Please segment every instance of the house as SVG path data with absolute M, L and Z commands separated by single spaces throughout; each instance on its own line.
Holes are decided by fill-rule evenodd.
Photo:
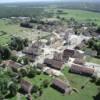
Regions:
M 79 58 L 75 58 L 73 62 L 73 63 L 81 65 L 84 65 L 85 64 L 85 60 Z
M 76 58 L 84 59 L 84 52 L 79 50 L 69 49 L 65 49 L 63 53 L 63 58 L 65 61 L 69 59 L 69 57 Z
M 64 66 L 63 65 L 64 63 L 63 62 L 52 59 L 45 59 L 44 61 L 44 65 L 45 64 L 49 67 L 60 70 L 63 69 Z
M 62 53 L 59 53 L 55 52 L 54 55 L 53 59 L 59 61 L 64 62 Z
M 4 62 L 3 62 L 6 66 L 11 68 L 12 70 L 16 72 L 21 68 L 24 66 L 19 63 L 15 62 L 11 60 L 9 60 Z
M 20 85 L 21 83 L 21 91 L 25 93 L 32 93 L 33 91 L 33 85 L 27 81 L 25 80 L 21 80 Z
M 74 54 L 74 50 L 70 49 L 65 49 L 63 53 L 63 56 L 64 60 L 68 60 L 70 58 L 68 57 L 72 57 Z
M 22 51 L 24 54 L 37 56 L 39 55 L 38 48 L 26 47 L 26 49 L 25 47 L 23 51 Z
M 66 94 L 70 94 L 72 90 L 72 89 L 69 84 L 66 83 L 62 80 L 57 78 L 52 81 L 52 85 L 51 86 L 62 93 Z
M 74 55 L 71 57 L 75 58 L 84 59 L 85 56 L 83 51 L 79 50 L 74 50 Z
M 94 69 L 92 68 L 87 67 L 82 65 L 74 64 L 73 63 L 70 69 L 70 72 L 82 75 L 88 76 L 92 76 L 94 73 Z
M 28 57 L 30 61 L 34 62 L 37 56 L 39 56 L 41 53 L 41 49 L 36 46 L 37 45 L 32 45 L 32 46 L 24 48 L 24 50 L 22 51 L 27 57 L 27 59 Z
M 37 40 L 39 41 L 34 42 L 31 47 L 34 48 L 39 48 L 44 47 L 45 43 L 41 40 Z

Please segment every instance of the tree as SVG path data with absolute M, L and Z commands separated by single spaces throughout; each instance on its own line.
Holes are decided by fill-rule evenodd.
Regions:
M 31 23 L 27 22 L 23 23 L 21 23 L 20 26 L 22 27 L 29 28 L 33 28 L 33 25 Z
M 10 59 L 16 62 L 18 58 L 17 56 L 11 56 Z
M 28 46 L 29 41 L 28 40 L 26 37 L 24 40 L 23 38 L 23 42 L 25 47 Z
M 17 84 L 13 83 L 12 82 L 9 86 L 9 91 L 10 91 L 9 95 L 11 96 L 15 96 L 17 94 L 17 90 L 18 90 Z
M 24 47 L 28 45 L 28 39 L 23 39 L 19 37 L 12 37 L 10 43 L 9 42 L 9 46 L 12 50 L 16 50 L 19 51 L 23 49 Z
M 47 79 L 43 81 L 42 86 L 45 88 L 47 88 L 50 82 L 49 83 L 49 79 L 48 81 Z
M 99 26 L 96 31 L 98 33 L 100 33 L 100 26 Z
M 92 49 L 97 51 L 97 56 L 100 57 L 100 39 L 92 38 L 88 41 L 88 47 Z
M 1 58 L 0 59 L 6 60 L 6 59 L 10 58 L 11 54 L 11 52 L 9 48 L 8 47 L 0 46 L 0 54 Z
M 23 61 L 24 66 L 25 65 L 29 64 L 29 59 L 27 57 L 23 57 L 22 59 Z
M 8 80 L 5 78 L 1 79 L 0 80 L 0 98 L 4 98 L 5 98 L 5 97 L 8 93 Z M 1 100 L 3 99 L 0 99 Z
M 97 52 L 97 55 L 99 58 L 100 54 L 100 42 L 96 42 L 98 43 L 94 44 L 94 47 Z
M 30 69 L 28 73 L 28 77 L 32 78 L 33 76 L 34 78 L 37 72 L 37 70 L 35 66 L 34 67 L 30 66 Z
M 20 69 L 19 72 L 19 74 L 23 77 L 27 75 L 27 71 L 24 69 Z
M 34 93 L 38 92 L 39 88 L 37 85 L 34 85 L 33 89 L 34 87 L 33 91 Z

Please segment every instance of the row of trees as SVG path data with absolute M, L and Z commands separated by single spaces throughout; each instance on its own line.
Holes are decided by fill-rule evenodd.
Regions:
M 44 11 L 44 9 L 42 8 L 36 8 L 38 7 L 34 8 L 32 5 L 32 7 L 25 5 L 22 7 L 16 4 L 16 7 L 11 8 L 13 7 L 10 5 L 8 6 L 10 7 L 5 6 L 1 6 L 0 4 L 0 18 L 8 18 L 13 16 L 15 17 L 24 16 L 22 17 L 36 16 L 41 16 Z M 27 7 L 26 8 L 26 6 L 27 6 Z M 9 14 L 9 12 L 10 12 L 10 13 Z M 38 12 L 38 13 L 37 14 L 37 12 Z

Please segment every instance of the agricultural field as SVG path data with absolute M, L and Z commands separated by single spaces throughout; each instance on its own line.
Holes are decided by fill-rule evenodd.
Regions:
M 0 19 L 0 32 L 4 32 L 7 34 L 1 35 L 0 36 L 0 44 L 4 44 L 3 45 L 5 44 L 10 40 L 11 36 L 18 36 L 24 38 L 28 38 L 30 40 L 34 40 L 38 38 L 38 32 L 39 34 L 39 35 L 41 38 L 45 36 L 47 36 L 51 33 L 39 31 L 35 29 L 31 29 L 25 28 L 20 27 L 20 23 L 13 23 L 12 20 L 8 19 L 2 20 L 4 19 Z
M 79 10 L 67 9 L 60 9 L 64 12 L 62 14 L 60 13 L 56 14 L 56 16 L 59 15 L 57 16 L 64 17 L 66 19 L 74 18 L 75 20 L 85 22 L 91 21 L 97 23 L 99 26 L 100 24 L 100 13 L 98 13 L 90 11 Z

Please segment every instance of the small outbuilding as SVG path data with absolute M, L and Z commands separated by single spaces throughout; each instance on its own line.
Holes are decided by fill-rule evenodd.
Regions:
M 45 64 L 49 67 L 59 70 L 63 69 L 65 67 L 63 65 L 65 64 L 63 62 L 52 59 L 45 59 L 44 61 L 44 65 Z
M 88 76 L 92 76 L 94 73 L 94 69 L 92 68 L 87 67 L 82 65 L 74 64 L 73 63 L 70 69 L 70 72 L 82 75 Z
M 32 93 L 33 91 L 33 85 L 29 82 L 25 80 L 21 80 L 21 84 L 20 82 L 21 86 L 21 91 L 25 93 Z
M 62 80 L 57 78 L 52 81 L 52 85 L 51 86 L 62 93 L 66 94 L 70 94 L 72 91 L 72 89 L 69 84 L 66 83 Z
M 85 64 L 85 60 L 77 58 L 75 58 L 73 62 L 73 63 L 81 65 L 84 65 Z
M 65 49 L 63 53 L 63 57 L 64 61 L 66 61 L 70 58 L 68 57 L 75 58 L 84 59 L 84 52 L 79 50 L 71 49 Z
M 23 67 L 23 65 L 14 61 L 10 60 L 6 61 L 3 63 L 8 67 L 10 67 L 13 71 L 17 72 L 19 69 Z

